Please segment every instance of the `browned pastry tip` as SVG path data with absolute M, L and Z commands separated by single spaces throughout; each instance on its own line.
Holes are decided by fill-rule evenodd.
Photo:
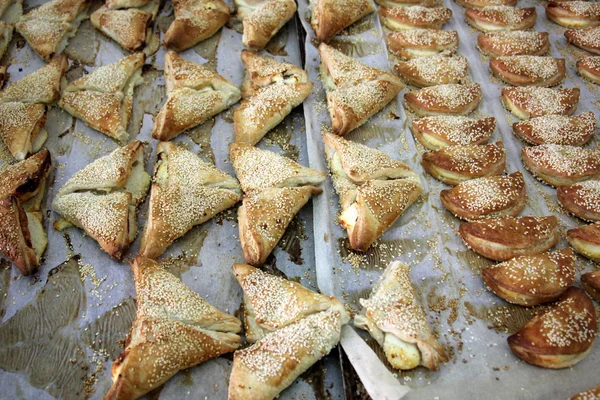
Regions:
M 407 7 L 380 7 L 379 14 L 383 22 L 389 29 L 397 31 L 416 28 L 427 29 L 441 29 L 442 26 L 449 21 L 452 16 L 452 12 L 449 8 L 441 7 L 431 8 L 419 6 L 411 6 Z
M 515 135 L 526 142 L 534 145 L 549 144 L 553 144 L 577 146 L 582 146 L 588 142 L 592 137 L 596 129 L 596 120 L 595 115 L 591 112 L 587 112 L 576 116 L 552 115 L 547 115 L 533 118 L 529 120 L 514 123 L 512 127 Z
M 596 222 L 591 224 L 568 230 L 567 233 L 567 239 L 576 252 L 596 262 L 600 262 L 600 223 Z
M 589 52 L 600 56 L 600 26 L 591 26 L 581 29 L 569 29 L 564 32 L 564 34 L 568 42 Z
M 547 18 L 556 23 L 563 26 L 573 28 L 580 28 L 592 25 L 596 25 L 600 23 L 600 4 L 593 1 L 550 1 L 546 7 L 546 12 Z
M 551 252 L 546 252 L 530 255 L 517 257 L 499 264 L 487 267 L 482 270 L 482 277 L 487 287 L 499 297 L 509 302 L 525 306 L 532 306 L 554 301 L 575 281 L 576 269 L 575 263 L 576 259 L 575 255 L 569 247 L 564 249 Z
M 574 184 L 562 186 L 557 189 L 557 197 L 562 206 L 569 212 L 582 219 L 593 222 L 600 221 L 600 180 L 588 180 Z
M 581 282 L 583 287 L 588 293 L 591 296 L 597 301 L 600 302 L 600 270 L 593 272 L 589 272 L 581 275 Z
M 600 84 L 600 55 L 595 57 L 586 57 L 581 59 L 576 62 L 576 69 L 579 75 L 583 77 L 596 84 Z
M 580 88 L 557 89 L 534 87 L 508 87 L 501 90 L 501 99 L 505 107 L 520 119 L 526 119 L 546 115 L 572 115 L 576 110 L 579 102 L 580 92 Z
M 507 83 L 516 86 L 536 86 L 547 87 L 556 86 L 564 80 L 566 75 L 566 67 L 564 58 L 559 58 L 525 55 L 519 56 L 510 56 L 494 58 L 489 63 L 490 69 L 495 76 Z
M 521 151 L 522 160 L 526 168 L 534 174 L 539 179 L 548 184 L 556 187 L 573 184 L 579 182 L 590 179 L 596 179 L 600 178 L 600 151 L 591 149 L 587 149 L 575 146 L 549 144 L 545 144 L 535 147 L 523 147 Z
M 488 32 L 514 30 L 527 30 L 534 26 L 537 16 L 535 8 L 518 8 L 503 5 L 499 6 L 490 6 L 479 9 L 469 9 L 465 11 L 465 21 L 474 28 L 484 32 Z
M 459 233 L 466 245 L 479 254 L 487 258 L 498 261 L 505 261 L 518 256 L 529 255 L 545 251 L 554 246 L 558 241 L 559 236 L 558 225 L 558 219 L 554 216 L 549 217 L 511 217 L 491 219 L 486 219 L 460 224 Z
M 565 291 L 557 303 L 545 312 L 533 318 L 515 334 L 508 337 L 508 344 L 512 351 L 521 359 L 531 364 L 545 368 L 558 369 L 571 367 L 586 357 L 591 352 L 597 329 L 597 318 L 593 303 L 587 294 L 582 289 L 572 286 Z
M 525 182 L 520 171 L 509 175 L 499 175 L 475 179 L 463 182 L 451 189 L 442 190 L 440 194 L 441 201 L 444 207 L 458 217 L 470 221 L 489 218 L 516 216 L 524 209 L 526 201 L 526 191 Z
M 496 32 L 481 33 L 478 37 L 477 42 L 478 49 L 483 53 L 491 57 L 527 55 L 542 56 L 547 55 L 550 49 L 549 32 L 521 31 L 500 31 Z

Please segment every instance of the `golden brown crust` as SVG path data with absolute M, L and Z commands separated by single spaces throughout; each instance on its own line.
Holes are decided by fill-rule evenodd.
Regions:
M 506 159 L 503 143 L 501 141 L 486 145 L 456 145 L 443 148 L 437 151 L 424 153 L 422 159 L 422 165 L 427 172 L 437 179 L 449 185 L 456 185 L 464 181 L 476 178 L 487 177 L 501 174 L 505 171 Z
M 0 201 L 0 253 L 14 263 L 25 276 L 32 274 L 39 268 L 39 260 L 36 256 L 33 246 L 30 232 L 28 228 L 28 216 L 15 196 L 8 196 Z
M 566 186 L 562 186 L 557 189 L 557 197 L 562 206 L 568 211 L 578 217 L 588 221 L 600 221 L 600 181 L 596 180 L 589 180 Z
M 315 2 L 312 8 L 311 23 L 317 39 L 322 42 L 327 42 L 347 27 L 375 11 L 375 6 L 371 0 L 314 0 Z
M 534 86 L 549 87 L 557 85 L 565 79 L 566 73 L 565 58 L 559 58 L 536 56 L 523 55 L 517 56 L 500 57 L 490 60 L 489 65 L 492 72 L 495 76 L 507 83 L 516 86 Z
M 30 154 L 38 150 L 45 141 L 47 134 L 43 129 L 46 119 L 47 108 L 44 104 L 13 102 L 2 102 L 0 105 L 0 137 L 13 157 L 19 161 L 23 160 Z
M 466 8 L 482 8 L 490 6 L 496 6 L 500 5 L 509 6 L 515 6 L 518 0 L 455 0 L 457 4 L 458 4 Z
M 7 166 L 0 174 L 0 198 L 4 198 L 10 195 L 14 196 L 22 202 L 24 202 L 35 196 L 47 177 L 51 166 L 51 157 L 48 150 L 44 149 L 21 162 Z
M 459 56 L 449 57 L 437 56 L 422 57 L 414 58 L 408 61 L 403 61 L 395 64 L 394 69 L 399 76 L 405 81 L 410 84 L 420 87 L 432 86 L 441 84 L 460 83 L 466 81 L 468 74 L 468 61 L 465 57 Z
M 418 91 L 409 92 L 404 95 L 405 103 L 408 108 L 419 116 L 450 115 L 466 115 L 473 111 L 478 105 L 481 99 L 482 95 L 480 84 L 474 83 L 464 85 L 452 84 L 440 85 L 422 89 Z
M 475 119 L 459 116 L 432 116 L 413 120 L 410 126 L 410 130 L 418 141 L 427 149 L 435 151 L 447 146 L 458 145 L 484 144 L 488 142 L 495 130 L 496 125 L 496 121 L 494 117 L 490 117 Z
M 245 66 L 247 71 L 246 78 L 242 86 L 242 94 L 243 98 L 251 97 L 260 89 L 281 81 L 292 84 L 297 83 L 304 83 L 308 82 L 308 75 L 302 68 L 292 64 L 278 61 L 274 58 L 262 56 L 247 50 L 242 50 L 241 55 L 241 59 Z
M 575 281 L 576 269 L 575 263 L 576 259 L 575 255 L 569 247 L 561 250 L 517 257 L 505 262 L 487 267 L 482 270 L 482 277 L 487 287 L 499 297 L 509 302 L 525 306 L 532 306 L 557 300 L 568 287 Z
M 548 19 L 560 25 L 567 27 L 580 28 L 600 23 L 600 4 L 595 2 L 581 1 L 570 1 L 566 2 L 558 1 L 550 1 L 546 8 L 546 15 Z
M 398 32 L 394 32 L 389 34 L 386 39 L 389 51 L 396 56 L 405 59 L 410 59 L 424 55 L 433 55 L 437 54 L 447 56 L 454 55 L 458 47 L 459 39 L 457 31 L 451 31 L 432 29 L 411 29 Z
M 442 190 L 440 194 L 442 205 L 457 217 L 470 221 L 486 218 L 507 217 L 515 217 L 524 209 L 526 201 L 526 187 L 521 171 L 508 175 L 503 175 L 480 178 L 463 182 L 451 189 Z
M 600 397 L 600 386 L 596 387 L 580 393 L 570 398 L 569 400 L 593 400 Z
M 576 68 L 579 75 L 587 79 L 596 84 L 600 84 L 600 56 L 595 57 L 586 57 L 581 59 L 576 62 Z
M 561 297 L 558 303 L 544 313 L 533 318 L 518 332 L 508 338 L 508 343 L 511 349 L 518 357 L 527 362 L 541 367 L 554 369 L 567 368 L 573 366 L 587 356 L 591 349 L 594 341 L 597 329 L 597 318 L 593 303 L 583 290 L 576 287 L 569 287 Z
M 600 270 L 593 272 L 589 272 L 581 275 L 581 282 L 583 287 L 588 293 L 591 296 L 597 301 L 600 302 Z
M 382 7 L 378 10 L 383 23 L 390 29 L 398 31 L 408 29 L 418 28 L 425 29 L 441 29 L 443 25 L 449 21 L 452 16 L 452 12 L 449 8 L 439 7 L 432 8 L 419 6 L 411 6 L 407 7 Z
M 535 145 L 548 144 L 553 144 L 577 146 L 582 146 L 588 142 L 594 134 L 596 127 L 595 115 L 591 112 L 586 112 L 578 116 L 548 115 L 533 118 L 527 121 L 515 122 L 512 127 L 515 135 L 528 143 Z
M 199 1 L 191 0 L 173 0 L 175 18 L 165 34 L 164 41 L 166 46 L 178 52 L 183 51 L 213 36 L 228 20 L 230 15 L 228 6 L 222 0 L 203 0 Z
M 568 42 L 587 51 L 600 56 L 600 26 L 591 26 L 581 29 L 569 29 L 564 32 L 564 34 Z
M 147 30 L 154 17 L 152 13 L 135 8 L 119 9 L 112 9 L 105 5 L 90 15 L 90 21 L 96 28 L 109 37 L 114 40 L 122 47 L 128 51 L 133 52 L 140 51 L 146 46 Z
M 484 32 L 502 31 L 509 30 L 527 30 L 534 26 L 537 16 L 535 8 L 518 8 L 502 5 L 504 6 L 490 6 L 479 9 L 468 9 L 465 13 L 465 21 L 474 28 Z
M 514 56 L 525 55 L 542 56 L 547 55 L 550 50 L 549 32 L 521 31 L 501 31 L 484 33 L 478 35 L 477 44 L 478 49 L 483 53 L 491 57 Z
M 558 228 L 558 219 L 552 215 L 551 217 L 528 217 L 487 219 L 460 224 L 459 232 L 460 236 L 467 246 L 482 256 L 498 261 L 505 261 L 517 256 L 530 255 L 548 250 L 558 242 L 559 235 Z
M 505 107 L 515 115 L 521 119 L 527 119 L 534 117 L 552 114 L 559 115 L 572 115 L 576 110 L 579 102 L 580 88 L 556 89 L 533 87 L 512 87 L 510 88 L 503 88 L 501 92 L 501 99 Z
M 438 7 L 444 3 L 439 0 L 375 0 L 376 3 L 381 6 L 391 7 L 404 6 L 412 6 L 433 7 Z
M 533 147 L 523 147 L 521 151 L 522 160 L 526 168 L 534 174 L 539 179 L 548 184 L 556 187 L 573 184 L 584 180 L 600 178 L 600 151 L 573 146 L 549 144 Z
M 567 238 L 570 245 L 574 248 L 576 252 L 596 262 L 600 262 L 600 224 L 599 222 L 572 229 L 567 231 Z
M 298 9 L 294 0 L 266 0 L 259 3 L 254 7 L 249 7 L 248 13 L 241 17 L 241 8 L 238 8 L 238 18 L 242 20 L 243 26 L 243 34 L 242 41 L 245 46 L 253 50 L 259 50 L 264 48 L 267 44 L 277 33 L 292 17 Z M 236 3 L 239 7 L 248 3 L 238 0 Z

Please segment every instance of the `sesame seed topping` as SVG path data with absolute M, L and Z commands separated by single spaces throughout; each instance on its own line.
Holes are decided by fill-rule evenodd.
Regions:
M 494 132 L 495 126 L 495 121 L 494 117 L 482 119 L 475 119 L 462 116 L 429 116 L 413 121 L 413 126 L 424 133 L 442 138 L 448 145 L 465 145 L 477 143 L 488 140 Z
M 600 173 L 600 151 L 596 150 L 586 149 L 580 147 L 574 146 L 550 144 L 546 144 L 535 147 L 525 147 L 522 149 L 524 157 L 535 166 L 551 172 L 569 177 L 584 177 Z
M 502 95 L 507 98 L 517 107 L 524 110 L 531 116 L 539 116 L 551 114 L 567 114 L 573 107 L 573 103 L 577 104 L 579 97 L 579 90 L 574 88 L 568 89 L 556 89 L 536 87 L 515 87 L 503 89 Z
M 481 90 L 479 84 L 470 84 L 466 85 L 454 84 L 444 84 L 422 89 L 416 92 L 416 99 L 423 107 L 430 108 L 442 106 L 451 109 L 458 109 L 466 106 L 476 101 L 481 95 Z
M 519 8 L 503 5 L 496 5 L 494 6 L 489 6 L 476 10 L 470 10 L 479 18 L 498 25 L 515 25 L 520 23 L 528 16 L 531 9 L 525 8 Z
M 591 343 L 594 339 L 596 335 L 596 330 L 588 328 L 594 321 L 587 309 L 578 305 L 576 299 L 571 297 L 559 302 L 556 306 L 540 316 L 541 324 L 541 336 L 551 345 L 557 347 L 568 347 L 577 344 L 582 344 Z
M 468 73 L 468 62 L 466 58 L 461 56 L 452 57 L 438 56 L 418 57 L 405 62 L 401 62 L 396 65 L 396 70 L 399 74 L 407 76 L 410 78 L 419 78 L 429 82 L 437 83 L 446 82 L 459 82 L 465 79 Z
M 559 65 L 561 59 L 550 57 L 523 55 L 513 56 L 499 57 L 495 59 L 498 62 L 502 63 L 502 67 L 507 73 L 529 77 L 539 80 L 546 80 L 551 78 L 560 73 Z
M 428 24 L 444 22 L 450 19 L 452 15 L 452 11 L 450 9 L 443 7 L 426 7 L 415 5 L 417 6 L 399 7 L 382 7 L 385 11 L 385 15 L 396 19 L 407 20 L 413 23 L 428 23 Z
M 513 127 L 515 134 L 527 141 L 534 144 L 543 144 L 547 143 L 571 145 L 581 145 L 589 140 L 596 128 L 596 123 L 594 114 L 590 112 L 576 117 L 557 115 L 548 115 L 533 118 L 527 121 L 516 122 Z
M 491 53 L 503 55 L 523 55 L 537 53 L 548 44 L 548 36 L 545 32 L 525 31 L 501 31 L 499 32 L 490 32 L 482 34 L 483 38 L 487 39 L 486 45 L 491 51 Z

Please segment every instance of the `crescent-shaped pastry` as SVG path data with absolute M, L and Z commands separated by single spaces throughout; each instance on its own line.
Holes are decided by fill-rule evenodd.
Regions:
M 522 55 L 514 56 L 500 57 L 490 60 L 489 64 L 491 72 L 498 78 L 511 85 L 518 86 L 534 86 L 549 87 L 557 85 L 565 79 L 566 73 L 565 58 L 558 58 L 538 56 Z
M 448 146 L 457 145 L 483 144 L 487 143 L 495 131 L 496 121 L 494 117 L 488 117 L 479 119 L 475 119 L 461 116 L 431 116 L 416 119 L 411 122 L 410 129 L 417 140 L 427 149 L 435 151 Z
M 465 57 L 459 56 L 448 57 L 439 55 L 433 55 L 431 56 L 414 58 L 410 60 L 397 63 L 393 68 L 399 76 L 408 83 L 420 87 L 433 86 L 441 84 L 459 83 L 463 82 L 467 79 L 469 63 Z
M 510 217 L 491 219 L 485 219 L 461 224 L 459 228 L 459 234 L 467 246 L 477 253 L 487 258 L 498 261 L 505 261 L 515 257 L 535 254 L 548 250 L 559 241 L 558 219 L 554 216 L 548 217 L 528 217 Z
M 366 251 L 375 240 L 382 235 L 419 196 L 423 191 L 418 176 L 405 164 L 391 158 L 384 153 L 350 141 L 329 133 L 324 133 L 325 153 L 332 176 L 334 187 L 340 198 L 341 209 L 340 224 L 348 231 L 350 246 L 355 251 Z
M 570 248 L 566 249 L 517 257 L 499 264 L 489 266 L 482 270 L 482 278 L 489 290 L 506 301 L 524 306 L 532 306 L 557 300 L 567 288 L 573 284 L 576 274 L 575 255 Z
M 136 399 L 165 383 L 179 371 L 184 370 L 238 348 L 241 340 L 238 334 L 241 329 L 241 322 L 236 318 L 217 309 L 188 287 L 178 278 L 163 268 L 154 261 L 138 255 L 132 263 L 132 267 L 137 296 L 137 314 L 126 343 L 125 350 L 112 364 L 112 374 L 113 384 L 104 400 Z
M 557 89 L 534 87 L 512 87 L 510 88 L 503 88 L 501 92 L 501 99 L 505 107 L 520 119 L 527 119 L 540 116 L 553 114 L 558 115 L 572 115 L 576 110 L 579 102 L 580 88 Z
M 411 6 L 407 7 L 380 7 L 379 14 L 384 25 L 390 29 L 396 31 L 418 28 L 435 29 L 441 29 L 443 25 L 449 21 L 452 16 L 452 12 L 449 8 L 441 7 L 432 8 L 420 6 Z
M 150 183 L 150 176 L 145 172 L 143 146 L 141 142 L 135 141 L 126 146 L 118 148 L 111 153 L 97 159 L 70 178 L 58 191 L 51 206 L 63 218 L 54 222 L 55 229 L 63 230 L 71 226 L 79 227 L 100 244 L 101 248 L 113 257 L 119 259 L 124 256 L 137 234 L 136 210 L 145 197 Z
M 581 282 L 583 287 L 596 301 L 600 302 L 600 271 L 596 270 L 598 271 L 593 272 L 589 272 L 581 275 Z
M 3 56 L 12 38 L 14 28 L 13 25 L 7 23 L 3 21 L 0 21 L 0 58 Z M 0 82 L 0 87 L 4 80 L 3 78 Z
M 482 98 L 482 94 L 480 85 L 476 83 L 462 85 L 458 84 L 451 84 L 439 85 L 422 89 L 418 91 L 409 92 L 404 95 L 405 103 L 408 108 L 415 113 L 420 116 L 451 115 L 466 115 L 473 111 L 478 105 Z
M 591 26 L 581 29 L 569 29 L 564 32 L 564 34 L 568 42 L 589 52 L 600 56 L 600 26 Z
M 389 34 L 386 39 L 389 51 L 396 56 L 405 59 L 410 59 L 418 57 L 437 55 L 451 56 L 456 53 L 459 41 L 458 33 L 455 31 L 449 31 L 433 29 L 411 29 L 398 32 L 394 32 Z
M 144 53 L 136 53 L 111 64 L 99 67 L 92 72 L 70 83 L 66 88 L 59 102 L 59 106 L 94 129 L 120 142 L 124 142 L 130 137 L 126 131 L 132 110 L 134 88 L 143 82 L 141 74 L 145 58 Z
M 168 97 L 155 119 L 154 129 L 152 135 L 156 140 L 167 141 L 172 139 L 184 131 L 199 125 L 228 108 L 239 101 L 241 97 L 241 93 L 238 87 L 214 71 L 202 65 L 187 61 L 174 52 L 169 50 L 165 57 L 165 66 L 164 70 Z
M 439 0 L 375 0 L 378 5 L 388 7 L 401 7 L 412 6 L 433 7 L 438 7 L 443 3 Z
M 577 394 L 569 399 L 570 400 L 593 400 L 599 398 L 600 398 L 600 386 L 591 389 Z
M 503 143 L 499 141 L 486 145 L 457 145 L 446 147 L 436 151 L 424 153 L 422 157 L 422 166 L 428 173 L 438 180 L 452 186 L 471 179 L 503 174 L 506 166 L 506 156 Z
M 588 180 L 566 186 L 562 186 L 557 189 L 558 200 L 565 209 L 576 216 L 587 221 L 600 221 L 600 180 Z
M 105 3 L 106 6 L 111 9 L 119 9 L 137 7 L 142 7 L 154 0 L 106 0 Z
M 35 52 L 47 62 L 56 56 L 61 54 L 66 47 L 69 39 L 75 35 L 80 24 L 87 16 L 87 12 L 89 5 L 88 0 L 51 0 L 23 15 L 15 26 L 16 31 L 20 33 Z
M 459 218 L 469 221 L 487 218 L 510 217 L 515 217 L 524 209 L 526 201 L 526 184 L 520 171 L 509 175 L 500 175 L 474 179 L 460 183 L 452 189 L 445 189 L 440 192 L 441 203 L 445 208 Z
M 596 262 L 600 262 L 600 223 L 596 222 L 596 223 L 591 224 L 577 228 L 571 229 L 567 231 L 567 238 L 570 245 L 574 248 L 576 252 Z
M 42 222 L 41 203 L 51 163 L 50 152 L 43 150 L 27 159 L 18 163 L 7 166 L 0 174 L 0 217 L 0 253 L 15 263 L 23 275 L 30 275 L 38 269 L 41 257 L 47 245 L 47 239 Z
M 596 25 L 600 24 L 600 4 L 593 1 L 550 1 L 546 8 L 546 15 L 548 19 L 560 25 L 571 28 L 580 28 L 592 25 Z
M 596 84 L 600 84 L 600 55 L 595 57 L 586 57 L 581 59 L 576 62 L 576 69 L 579 75 L 587 79 Z
M 426 319 L 423 307 L 418 298 L 414 287 L 410 279 L 410 267 L 406 264 L 395 261 L 390 263 L 376 284 L 368 299 L 359 299 L 363 310 L 356 316 L 354 324 L 359 328 L 367 330 L 371 335 L 382 346 L 388 362 L 396 369 L 407 370 L 415 368 L 421 364 L 431 370 L 437 370 L 440 364 L 447 362 L 449 358 L 443 346 L 439 344 L 433 335 Z
M 458 4 L 466 8 L 474 8 L 478 9 L 490 6 L 515 6 L 518 0 L 455 0 L 457 4 Z
M 533 118 L 527 121 L 517 122 L 513 124 L 513 131 L 516 136 L 529 143 L 534 145 L 547 144 L 555 144 L 577 146 L 582 146 L 590 140 L 596 129 L 596 122 L 595 115 L 591 112 L 587 112 L 576 116 L 549 115 Z
M 213 165 L 200 159 L 197 155 L 170 142 L 160 142 L 157 148 L 157 159 L 154 169 L 154 177 L 152 185 L 148 215 L 141 241 L 140 254 L 148 258 L 157 259 L 178 238 L 183 236 L 193 227 L 207 221 L 220 212 L 232 207 L 241 200 L 241 192 L 239 184 L 235 179 L 219 170 Z
M 234 112 L 235 142 L 253 145 L 260 141 L 268 132 L 276 126 L 296 107 L 302 103 L 312 90 L 314 85 L 307 81 L 307 73 L 300 68 L 290 64 L 279 62 L 273 59 L 259 56 L 245 50 L 242 53 L 242 62 L 249 67 L 247 78 L 242 87 L 242 94 L 244 98 L 240 106 Z
M 229 7 L 221 0 L 173 0 L 174 13 L 175 17 L 164 36 L 164 42 L 166 46 L 178 52 L 181 52 L 211 37 L 222 28 L 223 25 L 229 20 L 230 14 Z
M 117 42 L 121 47 L 130 52 L 135 52 L 143 50 L 149 42 L 152 34 L 150 27 L 151 22 L 156 18 L 160 4 L 160 0 L 153 0 L 141 8 L 112 9 L 108 5 L 104 5 L 90 15 L 90 20 L 94 27 L 110 38 Z
M 237 14 L 243 25 L 243 30 L 242 43 L 247 47 L 253 50 L 262 50 L 267 44 L 293 16 L 297 10 L 297 6 L 295 0 L 267 0 L 261 1 L 235 0 L 238 10 Z
M 523 55 L 542 56 L 547 55 L 550 49 L 549 32 L 521 31 L 500 31 L 494 32 L 483 33 L 478 36 L 477 43 L 478 49 L 483 53 L 493 58 L 505 56 L 518 56 Z
M 68 66 L 68 62 L 65 56 L 60 56 L 53 60 L 47 64 L 17 81 L 10 84 L 0 92 L 0 102 L 40 103 L 47 104 L 53 103 L 60 97 L 63 76 Z
M 243 290 L 244 294 L 244 315 L 245 335 L 248 342 L 253 343 L 261 339 L 269 333 L 299 321 L 309 315 L 328 310 L 334 310 L 339 311 L 346 321 L 349 319 L 342 303 L 337 298 L 320 294 L 308 289 L 296 282 L 292 281 L 266 273 L 261 270 L 246 264 L 234 264 L 233 273 Z
M 328 107 L 332 122 L 333 133 L 342 136 L 361 125 L 395 98 L 403 86 L 402 82 L 394 75 L 385 71 L 371 67 L 342 53 L 323 43 L 319 47 L 319 52 L 321 59 L 321 77 L 327 93 Z
M 521 151 L 522 160 L 526 168 L 534 174 L 539 179 L 548 184 L 556 187 L 573 184 L 584 180 L 600 178 L 600 151 L 573 146 L 549 144 L 533 147 L 523 147 Z
M 39 104 L 15 102 L 0 102 L 0 137 L 13 157 L 18 161 L 23 160 L 30 154 L 37 152 L 42 147 L 48 136 L 47 131 L 43 128 L 46 120 L 46 106 L 43 104 Z
M 519 8 L 502 5 L 500 6 L 490 6 L 479 9 L 469 9 L 465 11 L 465 21 L 474 28 L 483 32 L 522 30 L 526 30 L 534 27 L 537 16 L 535 7 L 527 8 Z
M 372 0 L 346 0 L 342 2 L 337 0 L 310 0 L 311 18 L 310 22 L 317 39 L 322 42 L 327 42 L 344 29 L 348 27 L 364 17 L 376 11 L 375 6 Z
M 523 328 L 516 333 L 508 337 L 508 344 L 512 351 L 520 358 L 528 363 L 541 367 L 555 369 L 567 368 L 576 364 L 587 356 L 592 349 L 597 330 L 597 317 L 592 301 L 582 289 L 573 286 L 567 289 L 558 302 L 546 311 L 530 320 Z
M 247 400 L 252 399 L 271 400 L 293 383 L 295 379 L 307 370 L 320 359 L 330 352 L 332 348 L 336 346 L 340 340 L 341 326 L 348 321 L 347 316 L 342 314 L 337 310 L 329 310 L 309 315 L 303 319 L 269 334 L 249 347 L 235 352 L 229 386 L 229 400 Z

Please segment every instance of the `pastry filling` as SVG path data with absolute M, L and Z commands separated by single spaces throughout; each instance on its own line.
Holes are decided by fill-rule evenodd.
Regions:
M 349 231 L 353 230 L 355 225 L 358 218 L 358 206 L 355 201 L 351 206 L 345 209 L 342 213 L 339 219 L 341 226 Z
M 383 349 L 387 359 L 394 368 L 401 370 L 408 370 L 413 369 L 420 365 L 421 357 L 417 344 L 408 343 L 398 338 L 394 334 L 386 333 L 384 338 Z
M 35 253 L 38 262 L 44 252 L 48 242 L 46 234 L 45 234 L 41 219 L 41 213 L 37 212 L 27 212 L 28 228 L 30 235 L 33 249 Z

